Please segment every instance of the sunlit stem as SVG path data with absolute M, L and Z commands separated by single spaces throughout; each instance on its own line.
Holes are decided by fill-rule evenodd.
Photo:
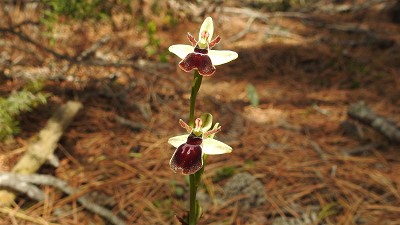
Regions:
M 195 225 L 197 224 L 197 220 L 200 215 L 198 215 L 199 211 L 201 211 L 197 208 L 196 199 L 197 189 L 200 183 L 201 179 L 201 177 L 204 171 L 206 155 L 204 155 L 203 158 L 203 167 L 198 171 L 194 174 L 189 175 L 190 181 L 190 202 L 189 221 L 189 225 Z
M 189 174 L 190 188 L 190 201 L 189 218 L 189 222 L 188 220 L 189 225 L 196 225 L 196 201 L 197 185 L 196 178 L 195 174 L 191 174 L 190 176 Z
M 197 216 L 198 209 L 196 209 L 196 196 L 198 185 L 199 185 L 201 176 L 204 170 L 204 164 L 203 166 L 199 171 L 194 174 L 189 175 L 190 187 L 190 203 L 189 218 L 189 222 L 188 220 L 189 225 L 196 225 L 197 221 Z M 194 127 L 194 113 L 195 105 L 197 94 L 200 88 L 202 80 L 202 76 L 199 74 L 197 70 L 195 70 L 193 80 L 191 93 L 190 100 L 190 109 L 189 122 L 189 126 Z
M 190 109 L 189 126 L 194 127 L 194 111 L 197 94 L 200 88 L 203 76 L 200 75 L 197 70 L 195 70 L 194 75 L 192 86 L 191 94 L 190 99 Z

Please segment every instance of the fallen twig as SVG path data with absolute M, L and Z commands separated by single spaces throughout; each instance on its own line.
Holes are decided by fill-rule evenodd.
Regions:
M 310 144 L 313 149 L 317 154 L 318 152 L 318 154 L 323 161 L 326 161 L 326 153 L 322 149 L 319 144 L 314 141 L 311 141 L 310 139 Z
M 382 134 L 388 139 L 393 142 L 400 143 L 400 128 L 390 121 L 384 117 L 376 114 L 367 106 L 362 102 L 351 105 L 348 109 L 348 116 L 353 119 L 360 121 L 360 122 L 373 128 Z
M 342 154 L 347 155 L 355 155 L 369 151 L 376 149 L 379 145 L 376 143 L 373 143 L 365 145 L 350 149 L 346 149 L 342 150 Z
M 68 59 L 68 61 L 69 63 L 63 67 L 58 75 L 58 77 L 64 77 L 65 73 L 70 70 L 71 67 L 76 64 L 80 63 L 85 60 L 89 58 L 96 50 L 105 44 L 110 40 L 110 36 L 106 35 L 107 36 L 104 36 L 95 42 L 88 48 L 83 51 L 75 57 L 73 58 Z
M 99 48 L 105 44 L 110 40 L 110 36 L 106 35 L 107 36 L 104 36 L 98 40 L 87 49 L 80 53 L 76 59 L 77 61 L 81 61 L 88 58 L 91 54 L 92 54 Z
M 318 2 L 315 6 L 315 11 L 318 12 L 334 14 L 342 13 L 347 12 L 355 12 L 370 8 L 378 4 L 390 2 L 389 0 L 371 0 L 363 2 L 361 4 L 349 3 L 339 4 L 331 3 L 327 4 L 327 2 L 322 2 L 324 1 Z
M 246 34 L 250 32 L 251 28 L 252 25 L 255 20 L 255 19 L 256 18 L 253 17 L 249 18 L 246 24 L 246 27 L 240 32 L 233 36 L 229 39 L 232 42 L 234 42 L 240 39 L 246 35 Z
M 128 127 L 134 130 L 141 130 L 147 127 L 145 126 L 147 125 L 145 125 L 141 123 L 137 123 L 127 119 L 123 117 L 117 116 L 115 118 L 116 122 L 120 124 Z
M 78 190 L 68 185 L 68 183 L 62 180 L 55 177 L 49 175 L 45 175 L 31 174 L 27 175 L 11 173 L 0 173 L 0 186 L 4 185 L 15 190 L 21 191 L 26 194 L 30 197 L 36 200 L 44 200 L 44 193 L 37 188 L 31 184 L 42 185 L 47 185 L 52 186 L 71 196 L 79 192 Z M 118 225 L 123 225 L 126 223 L 107 209 L 89 200 L 86 197 L 82 196 L 77 198 L 77 201 L 85 208 L 90 211 L 99 215 L 108 220 L 113 224 Z M 35 189 L 31 187 L 33 186 L 37 189 L 34 190 L 41 192 L 36 194 L 41 197 L 34 197 L 28 193 Z M 20 182 L 30 187 L 28 188 L 21 189 L 19 184 Z
M 33 141 L 29 144 L 28 149 L 12 170 L 12 172 L 23 174 L 28 174 L 35 173 L 46 161 L 54 152 L 57 146 L 57 144 L 62 135 L 64 131 L 71 122 L 78 112 L 82 107 L 82 103 L 74 101 L 69 101 L 58 109 L 49 120 L 46 125 L 39 133 L 36 138 L 33 138 Z M 15 194 L 11 192 L 4 190 L 0 190 L 0 205 L 4 206 L 8 206 L 15 198 Z
M 18 31 L 12 28 L 4 28 L 0 27 L 0 33 L 9 33 L 16 36 L 20 39 L 27 42 L 32 44 L 37 47 L 51 54 L 57 58 L 62 59 L 68 60 L 69 61 L 73 61 L 73 60 L 70 56 L 61 54 L 52 49 L 48 48 L 45 46 L 34 40 L 28 36 L 23 33 L 22 31 Z
M 238 14 L 246 16 L 252 18 L 259 19 L 263 21 L 268 21 L 270 18 L 279 17 L 296 18 L 301 19 L 310 18 L 307 14 L 299 12 L 282 12 L 264 13 L 253 10 L 246 8 L 226 7 L 221 7 L 221 11 L 224 13 Z
M 34 185 L 24 182 L 17 178 L 14 174 L 10 173 L 0 173 L 0 187 L 5 187 L 10 188 L 19 192 L 25 194 L 32 199 L 39 201 L 42 201 L 45 197 L 44 193 L 38 188 Z
M 269 28 L 265 31 L 265 35 L 270 36 L 278 36 L 286 38 L 296 39 L 300 39 L 302 37 L 299 35 L 294 34 L 289 31 L 284 29 L 284 28 L 277 26 L 273 26 L 275 27 Z

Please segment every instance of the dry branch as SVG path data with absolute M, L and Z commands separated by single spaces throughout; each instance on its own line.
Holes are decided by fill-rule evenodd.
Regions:
M 123 117 L 117 116 L 115 118 L 116 122 L 120 124 L 128 127 L 132 129 L 132 130 L 136 130 L 139 131 L 146 128 L 146 125 L 142 123 L 137 123 L 127 119 Z
M 45 175 L 31 174 L 27 175 L 11 173 L 0 173 L 0 186 L 6 186 L 15 190 L 17 190 L 26 194 L 30 197 L 37 200 L 44 200 L 44 193 L 32 184 L 41 185 L 49 185 L 54 187 L 71 196 L 78 193 L 78 190 L 68 185 L 68 183 L 62 180 L 55 177 L 49 175 Z M 84 208 L 90 211 L 99 215 L 108 220 L 113 224 L 118 225 L 123 225 L 126 223 L 124 221 L 116 216 L 109 210 L 97 204 L 83 196 L 76 199 Z M 24 184 L 24 187 L 20 188 L 21 184 Z
M 265 22 L 272 18 L 281 17 L 290 18 L 301 19 L 305 19 L 309 18 L 309 15 L 299 12 L 274 12 L 270 13 L 260 12 L 247 8 L 226 7 L 221 7 L 221 11 L 224 13 L 231 14 L 238 14 L 247 17 L 258 19 Z
M 34 185 L 24 182 L 17 178 L 15 178 L 15 175 L 11 173 L 0 173 L 0 187 L 6 187 L 17 191 L 25 194 L 32 199 L 39 201 L 40 201 L 44 200 L 45 196 L 43 192 L 38 188 Z
M 311 146 L 314 150 L 320 157 L 323 161 L 324 161 L 328 160 L 326 158 L 326 153 L 324 151 L 317 142 L 313 141 L 310 141 L 310 144 Z
M 85 50 L 81 53 L 76 58 L 77 61 L 81 61 L 88 58 L 91 55 L 95 53 L 98 49 L 104 45 L 109 41 L 111 37 L 109 35 L 105 35 L 107 36 L 104 36 L 98 40 L 91 46 L 87 49 Z
M 379 144 L 375 143 L 371 143 L 366 145 L 356 147 L 356 148 L 349 149 L 349 148 L 342 150 L 342 154 L 347 155 L 355 155 L 367 152 L 375 149 L 379 147 Z
M 54 152 L 56 148 L 58 142 L 62 135 L 64 131 L 71 122 L 78 112 L 82 107 L 82 103 L 74 101 L 69 101 L 58 109 L 49 120 L 46 125 L 39 133 L 29 145 L 27 151 L 13 168 L 12 172 L 16 173 L 25 174 L 30 174 L 35 173 Z M 15 194 L 11 192 L 4 190 L 0 190 L 0 205 L 4 206 L 8 206 L 13 202 L 15 198 Z
M 61 54 L 52 49 L 49 48 L 43 45 L 39 42 L 33 39 L 21 31 L 16 30 L 12 28 L 8 28 L 0 27 L 0 33 L 8 33 L 17 36 L 20 40 L 25 41 L 35 46 L 36 47 L 41 49 L 51 54 L 55 57 L 61 59 L 72 61 L 74 60 L 70 57 L 71 56 Z
M 250 17 L 247 22 L 246 25 L 246 27 L 240 32 L 233 36 L 229 39 L 232 42 L 234 42 L 242 38 L 248 33 L 250 32 L 251 28 L 252 25 L 255 20 L 255 18 L 254 17 Z
M 384 117 L 376 114 L 367 106 L 361 102 L 351 105 L 348 109 L 348 116 L 353 119 L 360 121 L 360 122 L 373 128 L 385 136 L 389 140 L 393 142 L 400 143 L 400 128 L 395 124 Z

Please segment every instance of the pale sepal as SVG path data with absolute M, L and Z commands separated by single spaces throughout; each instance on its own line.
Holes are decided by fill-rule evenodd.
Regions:
M 180 44 L 176 44 L 169 47 L 169 51 L 173 53 L 179 57 L 179 58 L 184 59 L 188 54 L 193 52 L 194 51 L 194 47 L 189 45 Z
M 175 147 L 176 148 L 177 148 L 181 145 L 185 143 L 186 143 L 187 139 L 189 135 L 187 134 L 183 134 L 185 135 L 174 136 L 176 137 L 169 138 L 168 143 Z
M 203 152 L 204 154 L 211 155 L 216 155 L 220 154 L 231 153 L 232 152 L 232 148 L 228 145 L 215 139 L 208 138 L 204 140 L 203 141 L 202 146 Z
M 208 53 L 209 58 L 210 56 L 211 61 L 214 66 L 224 64 L 236 59 L 237 57 L 238 59 L 238 55 L 236 52 L 228 50 L 209 50 Z

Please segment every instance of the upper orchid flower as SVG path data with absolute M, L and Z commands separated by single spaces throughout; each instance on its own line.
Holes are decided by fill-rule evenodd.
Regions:
M 170 138 L 167 142 L 177 148 L 174 153 L 170 161 L 170 166 L 175 173 L 178 169 L 182 169 L 182 174 L 194 174 L 203 167 L 203 154 L 212 155 L 230 153 L 232 150 L 232 148 L 224 143 L 213 139 L 214 134 L 222 130 L 218 123 L 210 131 L 211 124 L 204 126 L 201 118 L 197 118 L 195 122 L 195 127 L 194 129 L 181 120 L 179 121 L 182 127 L 184 127 L 190 134 L 182 135 Z
M 173 45 L 169 47 L 169 51 L 175 54 L 183 60 L 179 64 L 180 68 L 186 72 L 188 72 L 194 69 L 197 69 L 200 75 L 207 76 L 213 75 L 216 69 L 215 66 L 223 64 L 231 61 L 237 58 L 238 54 L 235 52 L 227 50 L 211 50 L 216 44 L 220 42 L 221 39 L 218 35 L 213 41 L 212 38 L 214 29 L 213 22 L 211 17 L 207 17 L 203 23 L 200 29 L 199 36 L 199 41 L 196 41 L 194 37 L 188 32 L 188 38 L 192 45 L 193 46 L 181 44 Z

